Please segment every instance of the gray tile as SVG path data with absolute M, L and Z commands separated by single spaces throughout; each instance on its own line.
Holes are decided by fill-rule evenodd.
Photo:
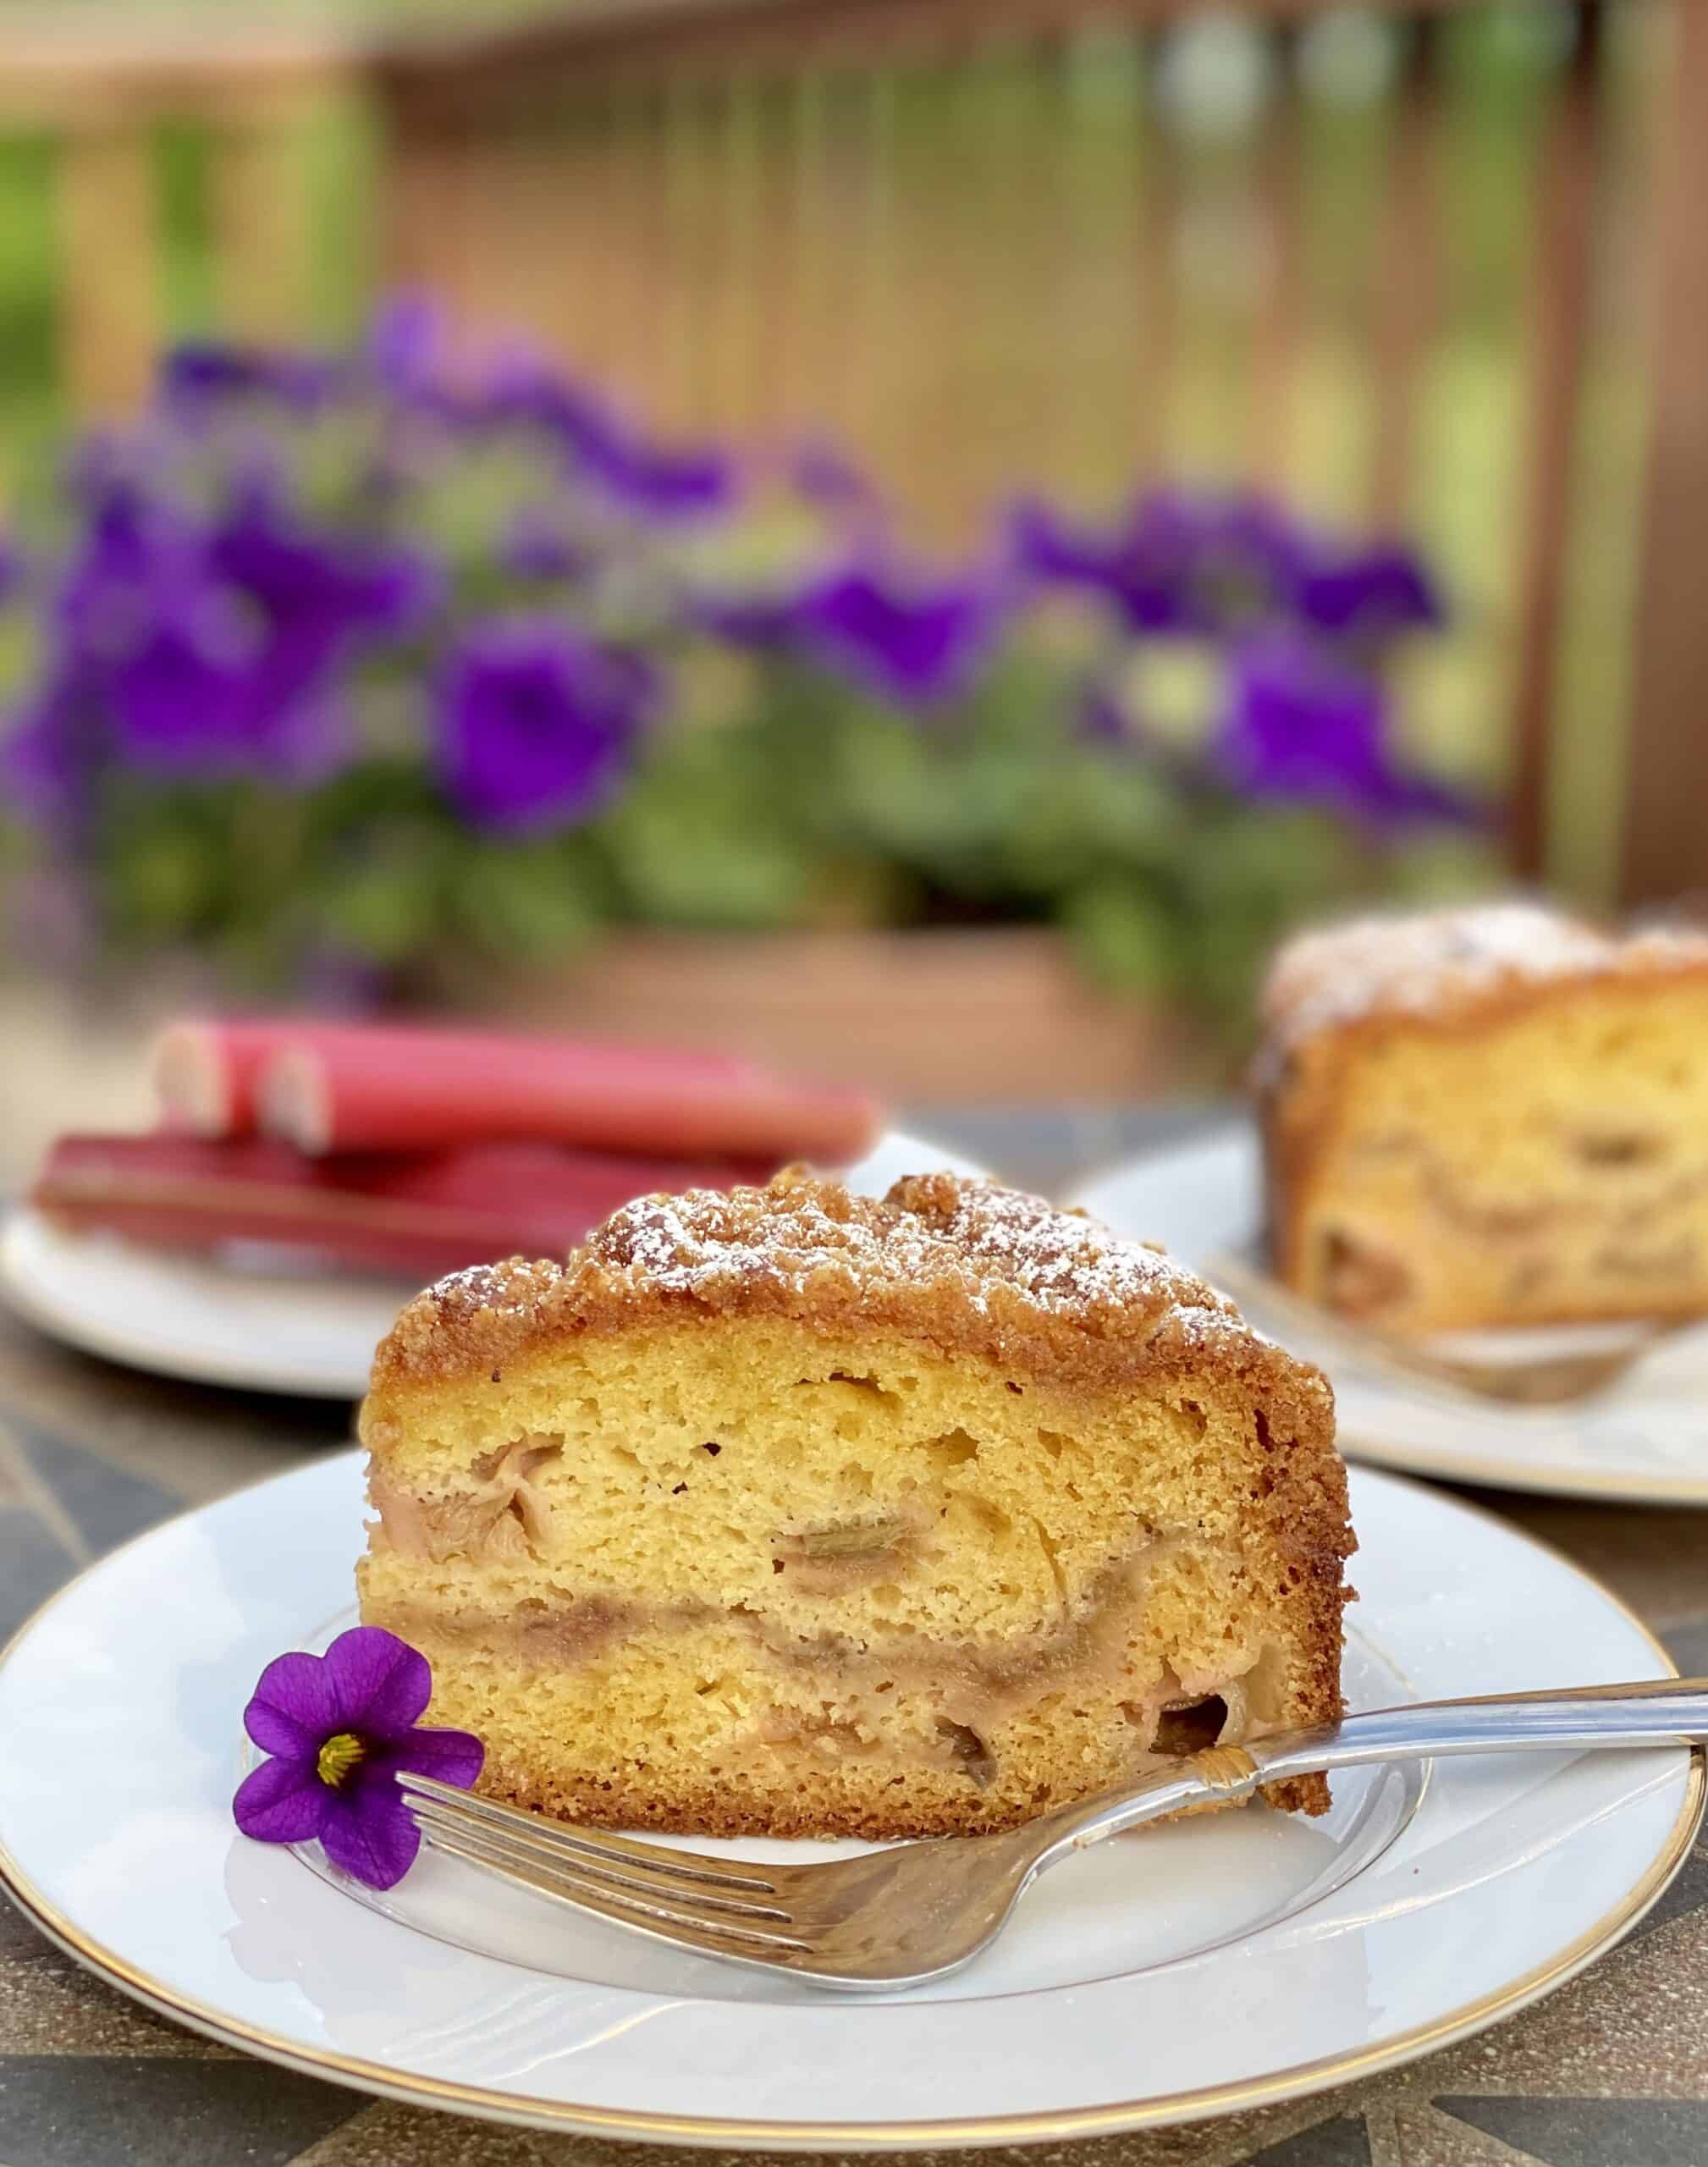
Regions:
M 1708 1906 L 1708 1838 L 1699 1839 L 1678 1873 L 1658 1902 L 1633 1931 L 1632 1939 L 1639 1939 L 1674 1920 Z
M 3 1427 L 0 1427 L 0 1508 L 24 1503 L 26 1497 L 25 1479 L 17 1449 L 9 1441 Z
M 1251 2167 L 1370 2167 L 1372 2153 L 1363 2118 L 1338 2117 L 1292 2136 L 1252 2156 Z
M 248 2059 L 217 2062 L 145 2057 L 0 2056 L 0 2159 L 8 2167 L 281 2167 L 359 2110 L 362 2103 L 351 2093 Z
M 1681 1624 L 1660 1635 L 1682 1674 L 1692 1677 L 1708 1675 L 1708 1615 Z M 1705 1596 L 1708 1596 L 1708 1526 L 1702 1530 L 1704 1564 Z
M 1562 2098 L 1531 2099 L 1443 2097 L 1433 2101 L 1438 2109 L 1553 2167 L 1704 2167 L 1708 2161 L 1708 2103 Z
M 3 1640 L 25 1618 L 77 1569 L 73 1557 L 31 1508 L 0 1507 L 0 1642 Z
M 3 1892 L 0 1892 L 0 1966 L 14 1960 L 32 1960 L 50 1956 L 53 1952 L 51 1945 Z
M 180 1500 L 163 1487 L 117 1465 L 85 1447 L 36 1425 L 14 1421 L 11 1432 L 40 1481 L 48 1487 L 93 1554 L 107 1551 L 181 1509 Z

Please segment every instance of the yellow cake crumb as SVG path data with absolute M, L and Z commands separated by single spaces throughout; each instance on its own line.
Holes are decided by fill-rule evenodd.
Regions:
M 1708 1312 L 1708 936 L 1656 929 L 1620 940 L 1538 906 L 1512 904 L 1357 922 L 1302 937 L 1277 957 L 1264 998 L 1265 1039 L 1258 1066 L 1272 1262 L 1286 1283 L 1325 1306 L 1397 1332 Z
M 1248 1331 L 1227 1301 L 1161 1255 L 994 1185 L 925 1177 L 877 1203 L 795 1172 L 762 1189 L 646 1199 L 618 1216 L 564 1265 L 515 1263 L 443 1282 L 412 1304 L 378 1354 L 361 1425 L 377 1517 L 359 1574 L 363 1617 L 421 1647 L 435 1672 L 432 1718 L 482 1735 L 489 1793 L 572 1818 L 700 1832 L 906 1836 L 996 1828 L 1123 1780 L 1147 1755 L 1336 1713 L 1347 1518 L 1329 1391 L 1319 1374 Z M 1327 1788 L 1313 1778 L 1277 1788 L 1276 1802 L 1321 1811 Z

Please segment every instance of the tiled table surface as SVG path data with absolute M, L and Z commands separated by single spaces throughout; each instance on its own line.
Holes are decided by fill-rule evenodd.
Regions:
M 1708 1847 L 1699 1847 L 1666 1898 L 1626 1942 L 1567 1988 L 1489 2033 L 1408 2068 L 1334 2094 L 1193 2127 L 1001 2155 L 1050 2167 L 1708 2167 Z M 516 2131 L 376 2101 L 222 2049 L 144 2012 L 52 1949 L 0 1897 L 0 2167 L 598 2167 L 620 2157 L 648 2167 L 647 2148 Z M 0 1638 L 80 1565 L 163 1517 L 346 1442 L 348 1410 L 195 1388 L 133 1375 L 62 1351 L 0 1311 Z M 1483 1494 L 1489 1502 L 1600 1574 L 1647 1618 L 1684 1669 L 1708 1673 L 1708 1514 L 1556 1503 Z M 1203 1112 L 1072 1115 L 1054 1111 L 947 1115 L 924 1111 L 912 1122 L 1026 1183 L 1060 1192 L 1085 1172 L 1203 1121 Z M 657 2167 L 694 2167 L 705 2153 L 652 2154 Z

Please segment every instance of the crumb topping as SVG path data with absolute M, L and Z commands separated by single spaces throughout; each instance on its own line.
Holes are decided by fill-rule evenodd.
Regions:
M 1246 1325 L 1233 1304 L 1159 1249 L 1121 1241 L 1091 1218 L 991 1183 L 936 1173 L 905 1178 L 879 1201 L 793 1168 L 763 1187 L 647 1196 L 620 1210 L 563 1264 L 515 1260 L 467 1269 L 441 1281 L 408 1306 L 376 1358 L 375 1380 L 443 1376 L 501 1363 L 506 1352 L 543 1337 L 681 1315 L 767 1312 L 833 1326 L 864 1321 L 936 1340 L 1024 1354 L 1119 1345 L 1151 1348 L 1150 1362 L 1182 1362 L 1231 1348 L 1288 1361 Z
M 1656 925 L 1618 936 L 1538 903 L 1513 901 L 1419 914 L 1368 916 L 1302 935 L 1283 947 L 1270 968 L 1261 1001 L 1262 1021 L 1270 1046 L 1284 1051 L 1320 1032 L 1381 1014 L 1442 1015 L 1531 985 L 1568 978 L 1664 971 L 1708 966 L 1708 933 Z
M 903 1181 L 880 1203 L 855 1195 L 840 1184 L 786 1173 L 765 1188 L 647 1198 L 620 1210 L 592 1237 L 585 1253 L 601 1266 L 637 1275 L 656 1289 L 714 1300 L 730 1285 L 765 1276 L 803 1292 L 827 1271 L 871 1288 L 901 1281 L 918 1287 L 945 1280 L 956 1283 L 973 1306 L 986 1309 L 993 1289 L 1006 1287 L 1041 1309 L 1095 1312 L 1140 1305 L 1151 1315 L 1170 1302 L 1225 1311 L 1231 1305 L 1156 1249 L 1121 1243 L 1084 1216 L 1059 1211 L 1040 1199 L 988 1183 L 927 1177 Z

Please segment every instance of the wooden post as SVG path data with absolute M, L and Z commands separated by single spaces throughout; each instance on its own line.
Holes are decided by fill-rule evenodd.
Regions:
M 1411 26 L 1411 47 L 1391 116 L 1392 143 L 1377 254 L 1374 339 L 1376 389 L 1375 436 L 1369 484 L 1371 518 L 1379 532 L 1402 531 L 1409 509 L 1419 378 L 1439 308 L 1441 267 L 1437 239 L 1436 141 L 1440 121 L 1437 25 L 1426 16 Z
M 1563 593 L 1568 514 L 1587 328 L 1595 208 L 1601 0 L 1579 0 L 1577 41 L 1542 153 L 1534 270 L 1529 441 L 1521 539 L 1509 846 L 1512 870 L 1526 881 L 1539 879 L 1545 869 L 1550 721 Z
M 1286 494 L 1291 477 L 1293 377 L 1303 316 L 1303 207 L 1301 183 L 1301 119 L 1294 77 L 1298 40 L 1293 25 L 1285 24 L 1275 31 L 1275 86 L 1264 121 L 1256 155 L 1256 188 L 1264 240 L 1264 283 L 1251 365 L 1251 418 L 1247 462 L 1253 476 L 1278 496 Z
M 220 321 L 226 330 L 243 339 L 266 341 L 298 337 L 311 312 L 315 240 L 306 151 L 306 132 L 314 117 L 314 94 L 295 96 L 289 85 L 274 92 L 266 85 L 215 103 L 209 113 L 213 130 L 212 189 L 216 278 Z
M 1705 590 L 1702 540 L 1705 505 L 1708 507 L 1708 0 L 1676 0 L 1676 36 L 1657 214 L 1658 312 L 1652 380 L 1649 467 L 1644 507 L 1633 707 L 1627 743 L 1627 788 L 1620 873 L 1621 899 L 1632 905 L 1655 902 L 1708 891 L 1708 590 Z
M 159 284 L 153 138 L 147 119 L 131 123 L 118 113 L 99 113 L 85 125 L 68 128 L 60 156 L 58 189 L 61 249 L 61 366 L 72 411 L 84 416 L 111 420 L 131 410 L 140 400 L 150 380 L 159 332 Z

